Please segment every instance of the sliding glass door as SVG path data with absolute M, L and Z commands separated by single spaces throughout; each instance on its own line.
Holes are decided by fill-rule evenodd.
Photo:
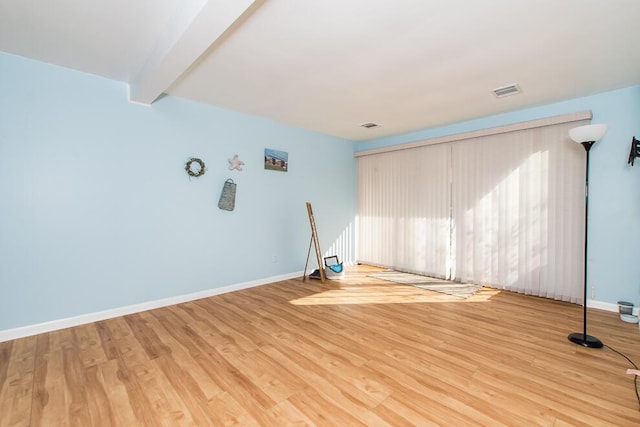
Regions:
M 424 273 L 443 278 L 448 277 L 451 246 L 450 183 L 451 148 L 446 145 L 436 145 L 358 158 L 358 198 L 359 214 L 358 259 L 377 265 L 392 267 L 403 271 Z
M 414 272 L 578 303 L 582 296 L 584 208 L 584 149 L 567 138 L 568 129 L 582 123 L 573 122 L 516 131 L 446 143 L 358 157 L 358 200 L 359 204 L 358 257 L 359 261 Z

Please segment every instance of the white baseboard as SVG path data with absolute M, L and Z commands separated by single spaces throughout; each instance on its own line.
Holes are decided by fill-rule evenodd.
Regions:
M 0 330 L 0 342 L 12 340 L 71 327 L 99 321 L 158 308 L 182 303 L 244 289 L 260 286 L 267 284 L 299 277 L 303 275 L 302 271 L 227 286 L 153 301 L 97 312 L 21 327 L 5 330 Z
M 292 273 L 221 287 L 184 295 L 157 300 L 83 315 L 5 330 L 0 330 L 0 342 L 17 339 L 99 321 L 158 308 L 182 303 L 240 290 L 259 286 L 280 281 L 301 277 L 304 273 L 301 271 Z M 587 307 L 613 312 L 618 312 L 618 304 L 603 302 L 595 300 L 588 300 Z M 639 308 L 634 308 L 633 314 L 639 315 Z

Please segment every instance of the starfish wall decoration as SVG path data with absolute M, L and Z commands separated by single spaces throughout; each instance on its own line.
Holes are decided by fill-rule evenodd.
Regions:
M 235 154 L 232 159 L 228 159 L 229 165 L 229 170 L 233 170 L 235 169 L 239 171 L 242 171 L 242 167 L 244 164 L 244 162 L 240 160 L 237 154 Z

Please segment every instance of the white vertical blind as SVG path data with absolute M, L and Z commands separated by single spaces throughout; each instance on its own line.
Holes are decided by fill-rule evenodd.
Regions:
M 581 303 L 583 290 L 584 188 L 585 153 L 583 148 L 568 138 L 568 130 L 587 121 L 552 125 L 446 143 L 358 157 L 359 229 L 358 248 L 360 261 L 410 271 L 487 285 L 518 292 Z
M 508 133 L 453 143 L 452 168 L 452 200 L 454 247 L 453 276 L 463 281 L 484 284 L 528 294 L 575 302 L 580 299 L 583 288 L 582 268 L 584 233 L 584 179 L 585 155 L 583 147 L 568 139 L 568 130 L 581 123 L 570 123 Z
M 358 159 L 358 203 L 359 207 L 358 248 L 358 257 L 360 261 L 411 272 L 421 272 L 440 277 L 448 277 L 450 250 L 450 147 L 443 144 L 362 157 Z

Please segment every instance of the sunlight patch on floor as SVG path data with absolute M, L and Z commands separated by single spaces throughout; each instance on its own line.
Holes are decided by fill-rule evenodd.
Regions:
M 469 303 L 486 302 L 502 291 L 490 288 L 483 288 L 472 296 L 466 299 L 438 292 L 424 290 L 408 285 L 358 285 L 356 286 L 347 286 L 318 293 L 288 301 L 294 305 L 349 305 L 372 304 L 398 304 L 452 302 Z

